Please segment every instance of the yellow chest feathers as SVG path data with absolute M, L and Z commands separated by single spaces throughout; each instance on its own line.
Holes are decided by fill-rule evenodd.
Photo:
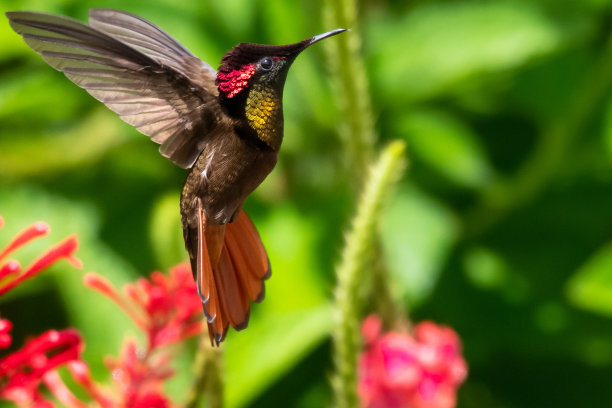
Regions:
M 245 114 L 251 128 L 255 130 L 259 138 L 269 146 L 275 150 L 279 148 L 282 140 L 283 122 L 282 107 L 282 103 L 279 95 L 270 89 L 256 84 L 250 91 L 246 103 Z

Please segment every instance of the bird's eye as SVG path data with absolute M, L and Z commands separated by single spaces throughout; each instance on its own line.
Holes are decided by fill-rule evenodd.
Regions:
M 274 64 L 274 62 L 272 58 L 268 57 L 265 57 L 259 61 L 261 62 L 259 63 L 262 70 L 267 71 L 271 70 Z

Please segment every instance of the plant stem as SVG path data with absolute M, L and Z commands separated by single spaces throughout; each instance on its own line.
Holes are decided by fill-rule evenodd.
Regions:
M 203 398 L 204 394 L 208 396 L 208 402 L 207 406 L 210 408 L 221 408 L 223 405 L 223 390 L 220 372 L 221 366 L 222 353 L 220 349 L 212 346 L 211 347 L 209 337 L 205 334 L 201 336 L 193 368 L 193 379 L 187 395 L 187 400 L 184 406 L 186 408 L 197 408 Z
M 223 382 L 221 374 L 222 370 L 222 351 L 218 348 L 209 347 L 210 356 L 209 357 L 209 366 L 208 371 L 210 372 L 207 389 L 207 395 L 209 396 L 208 407 L 211 408 L 223 408 Z
M 405 143 L 396 140 L 385 149 L 378 160 L 370 169 L 361 198 L 358 204 L 357 211 L 346 237 L 346 243 L 343 250 L 340 264 L 337 269 L 337 285 L 335 293 L 335 311 L 334 344 L 335 372 L 333 380 L 336 408 L 350 408 L 359 406 L 357 391 L 357 360 L 360 349 L 359 322 L 360 318 L 359 285 L 364 281 L 376 251 L 378 238 L 378 224 L 386 197 L 401 174 L 404 166 Z
M 331 67 L 335 75 L 335 84 L 341 111 L 340 131 L 348 156 L 348 167 L 352 173 L 353 179 L 360 183 L 363 178 L 367 165 L 371 162 L 374 152 L 374 143 L 376 139 L 376 133 L 374 129 L 372 109 L 370 99 L 364 61 L 360 53 L 361 45 L 360 32 L 357 27 L 357 6 L 355 0 L 333 0 L 326 2 L 324 9 L 324 15 L 327 26 L 351 29 L 351 31 L 340 36 L 326 46 Z
M 377 234 L 376 241 L 372 244 L 377 246 L 373 250 L 376 255 L 373 260 L 372 265 L 372 277 L 370 299 L 371 297 L 374 309 L 381 318 L 385 329 L 390 329 L 396 326 L 400 320 L 407 321 L 406 312 L 402 308 L 397 305 L 390 287 L 387 275 L 387 268 L 381 254 L 383 253 L 379 236 Z

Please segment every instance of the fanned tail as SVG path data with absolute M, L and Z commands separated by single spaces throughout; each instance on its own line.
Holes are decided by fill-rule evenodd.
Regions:
M 209 335 L 212 343 L 218 344 L 224 340 L 230 325 L 238 331 L 247 327 L 249 319 L 251 301 L 260 302 L 265 297 L 264 281 L 269 278 L 271 271 L 266 251 L 255 227 L 243 209 L 234 222 L 223 225 L 207 225 L 201 206 L 197 209 L 199 214 L 198 243 L 196 266 L 196 277 L 198 289 L 208 323 Z

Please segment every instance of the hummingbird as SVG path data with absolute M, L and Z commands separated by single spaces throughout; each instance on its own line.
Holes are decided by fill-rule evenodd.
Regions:
M 223 56 L 218 70 L 198 58 L 156 25 L 134 14 L 110 9 L 91 9 L 88 24 L 66 17 L 27 11 L 10 11 L 6 13 L 12 28 L 52 67 L 64 73 L 66 77 L 116 113 L 125 121 L 160 145 L 159 152 L 181 168 L 189 169 L 180 199 L 180 211 L 185 245 L 207 323 L 211 343 L 218 346 L 225 338 L 230 326 L 239 331 L 247 327 L 252 303 L 264 299 L 264 282 L 271 274 L 270 262 L 257 230 L 242 208 L 247 197 L 275 167 L 283 136 L 282 95 L 288 70 L 297 56 L 312 44 L 347 30 L 337 29 L 288 45 L 238 44 Z

